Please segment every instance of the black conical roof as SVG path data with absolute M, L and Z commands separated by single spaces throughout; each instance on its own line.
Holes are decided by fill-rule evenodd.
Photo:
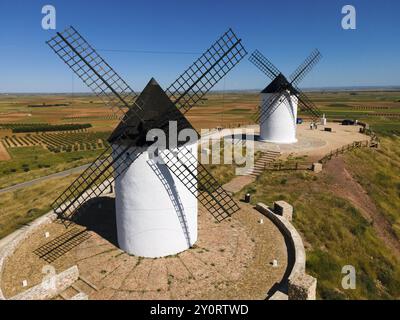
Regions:
M 155 128 L 159 128 L 165 132 L 168 142 L 169 130 L 169 121 L 177 121 L 179 131 L 186 128 L 193 128 L 186 118 L 176 107 L 154 78 L 151 79 L 136 100 L 140 108 L 136 105 L 129 109 L 123 119 L 118 125 L 111 135 L 108 140 L 111 143 L 116 143 L 121 134 L 125 136 L 124 140 L 118 141 L 118 143 L 132 143 L 133 140 L 137 146 L 152 145 L 152 141 L 146 142 L 146 135 L 148 131 Z
M 293 87 L 288 81 L 284 75 L 280 73 L 268 86 L 261 91 L 261 93 L 276 93 L 280 92 L 284 90 L 288 90 L 293 94 L 297 94 L 297 90 L 293 88 Z

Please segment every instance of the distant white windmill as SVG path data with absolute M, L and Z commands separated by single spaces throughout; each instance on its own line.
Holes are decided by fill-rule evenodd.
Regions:
M 249 60 L 270 78 L 273 80 L 261 93 L 261 104 L 259 112 L 256 116 L 256 120 L 260 123 L 260 140 L 276 143 L 288 144 L 297 142 L 296 134 L 297 116 L 298 104 L 301 109 L 309 112 L 312 116 L 314 121 L 321 117 L 321 113 L 318 109 L 297 86 L 298 84 L 320 59 L 321 55 L 318 50 L 314 50 L 311 54 L 295 71 L 290 77 L 290 81 L 265 57 L 257 50 L 252 53 Z

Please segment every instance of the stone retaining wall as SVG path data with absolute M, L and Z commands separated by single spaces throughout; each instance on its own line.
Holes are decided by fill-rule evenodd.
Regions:
M 285 218 L 285 215 L 280 216 L 263 203 L 257 203 L 256 209 L 271 220 L 289 240 L 292 248 L 288 248 L 288 250 L 293 250 L 294 262 L 289 276 L 288 277 L 288 293 L 287 295 L 280 291 L 275 292 L 273 296 L 270 297 L 270 300 L 283 300 L 287 299 L 292 300 L 316 300 L 316 289 L 317 279 L 314 278 L 306 274 L 306 255 L 302 239 L 300 235 L 288 219 Z
M 41 226 L 52 222 L 58 217 L 52 210 L 50 212 L 39 218 L 35 220 L 26 226 L 18 230 L 1 240 L 0 253 L 0 300 L 5 300 L 1 287 L 2 275 L 4 267 L 8 257 L 10 257 L 15 251 L 21 242 L 25 240 Z
M 53 298 L 71 286 L 74 282 L 78 280 L 79 276 L 79 271 L 76 265 L 54 276 L 50 279 L 35 286 L 17 295 L 10 298 L 10 300 L 45 300 Z M 84 294 L 79 294 L 74 297 L 74 300 L 82 300 Z
M 57 215 L 52 209 L 51 211 L 35 220 L 27 225 L 19 229 L 8 236 L 0 240 L 0 300 L 4 300 L 6 299 L 2 291 L 1 286 L 3 269 L 8 257 L 12 255 L 21 242 L 25 240 L 39 228 L 40 226 L 51 223 L 57 219 Z M 109 189 L 103 193 L 105 195 L 113 195 L 113 185 L 111 185 Z M 85 193 L 89 194 L 90 190 Z M 62 282 L 62 278 L 58 280 Z M 36 289 L 40 291 L 40 287 Z M 68 276 L 68 269 L 67 272 L 66 276 Z M 63 273 L 58 274 L 62 275 Z M 25 292 L 29 291 L 30 289 L 26 291 Z

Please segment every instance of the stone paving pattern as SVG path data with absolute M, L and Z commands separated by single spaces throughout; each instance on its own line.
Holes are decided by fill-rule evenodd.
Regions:
M 287 250 L 284 238 L 278 229 L 269 220 L 264 218 L 264 223 L 259 225 L 259 220 L 264 217 L 249 205 L 241 203 L 242 210 L 222 223 L 216 223 L 210 214 L 201 209 L 199 211 L 199 237 L 197 243 L 190 249 L 177 255 L 155 259 L 142 258 L 126 254 L 116 246 L 114 199 L 101 198 L 92 202 L 77 226 L 83 230 L 87 227 L 92 236 L 63 256 L 52 263 L 58 273 L 76 264 L 81 275 L 99 290 L 94 290 L 88 286 L 81 290 L 89 295 L 89 299 L 265 299 L 270 288 L 282 280 L 287 266 Z M 10 297 L 39 283 L 43 279 L 42 268 L 46 263 L 34 254 L 33 250 L 66 231 L 65 227 L 57 221 L 40 229 L 21 245 L 7 262 L 3 273 L 2 288 L 6 297 Z M 22 288 L 22 280 L 28 280 L 28 287 Z M 272 267 L 273 258 L 278 260 L 278 267 Z M 50 238 L 44 238 L 44 232 L 50 232 Z

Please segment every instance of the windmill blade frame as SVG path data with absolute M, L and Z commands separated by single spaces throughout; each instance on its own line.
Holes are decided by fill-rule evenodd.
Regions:
M 296 88 L 298 92 L 298 94 L 296 95 L 298 99 L 298 103 L 302 111 L 305 111 L 311 113 L 313 117 L 313 120 L 315 120 L 322 117 L 322 113 L 321 112 L 318 108 L 300 89 Z
M 123 147 L 121 145 L 117 146 L 121 149 L 116 157 L 112 157 L 112 148 L 108 147 L 88 168 L 83 171 L 79 177 L 74 180 L 52 204 L 53 211 L 64 221 L 71 221 L 77 212 L 78 209 L 89 199 L 103 194 L 106 189 L 111 186 L 115 179 L 125 171 L 136 158 L 138 155 L 133 158 L 129 158 L 128 161 L 119 161 L 118 166 L 114 166 L 117 161 L 133 147 L 133 143 Z
M 247 53 L 241 42 L 231 28 L 217 40 L 188 68 L 165 90 L 167 94 L 180 111 L 184 114 L 200 101 L 209 90 L 219 81 L 236 65 L 242 60 Z
M 70 26 L 62 32 L 57 32 L 56 35 L 46 42 L 49 46 L 62 60 L 106 105 L 107 104 L 122 122 L 127 109 L 134 107 L 141 109 L 140 103 L 135 102 L 138 96 L 134 91 L 95 50 L 80 34 L 74 27 Z M 140 118 L 140 116 L 137 112 L 136 116 Z
M 320 60 L 321 60 L 322 56 L 318 49 L 314 49 L 311 53 L 299 67 L 290 75 L 289 79 L 290 83 L 294 86 L 297 86 L 305 77 Z
M 253 63 L 257 68 L 265 74 L 272 80 L 273 80 L 280 74 L 282 74 L 276 66 L 259 51 L 257 49 L 249 56 L 249 61 Z
M 161 159 L 163 162 L 170 170 L 200 202 L 210 213 L 215 218 L 217 222 L 221 222 L 239 210 L 241 209 L 236 202 L 223 188 L 219 183 L 207 170 L 202 164 L 198 162 L 189 149 L 184 147 L 179 149 L 177 153 L 166 150 L 160 154 Z

